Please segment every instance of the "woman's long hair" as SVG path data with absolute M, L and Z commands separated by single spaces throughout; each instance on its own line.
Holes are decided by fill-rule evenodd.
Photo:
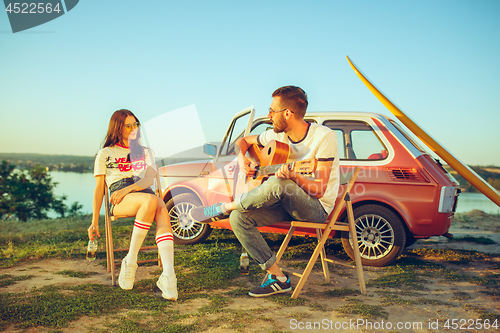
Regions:
M 126 109 L 122 109 L 114 112 L 110 120 L 108 130 L 103 144 L 103 148 L 121 144 L 122 134 L 126 118 L 129 116 L 133 116 L 137 122 L 139 122 L 138 118 L 130 111 Z M 144 158 L 144 147 L 140 143 L 140 127 L 138 127 L 136 139 L 129 141 L 130 155 L 130 160 L 132 161 L 139 160 Z

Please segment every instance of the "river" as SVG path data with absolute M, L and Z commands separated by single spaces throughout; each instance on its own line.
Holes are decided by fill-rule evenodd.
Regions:
M 92 213 L 92 198 L 95 185 L 94 177 L 92 173 L 53 172 L 52 172 L 49 172 L 54 182 L 58 182 L 58 184 L 55 188 L 54 192 L 57 196 L 66 195 L 67 197 L 66 203 L 69 207 L 74 201 L 78 201 L 82 206 L 83 204 L 82 212 L 87 213 Z M 500 214 L 500 208 L 485 196 L 481 193 L 474 193 L 466 192 L 460 194 L 457 208 L 457 212 L 467 212 L 476 209 L 478 209 L 491 214 Z

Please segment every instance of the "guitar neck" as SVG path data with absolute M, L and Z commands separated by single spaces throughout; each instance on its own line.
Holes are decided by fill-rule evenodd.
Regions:
M 288 165 L 290 170 L 295 170 L 300 173 L 311 173 L 315 171 L 316 167 L 317 160 L 313 159 L 309 160 L 301 161 L 289 163 L 277 164 L 265 166 L 260 166 L 255 174 L 254 178 L 275 174 L 283 165 Z
M 255 173 L 255 177 L 259 177 L 269 175 L 275 174 L 281 167 L 283 165 L 288 163 L 283 163 L 285 164 L 278 164 L 266 166 L 262 166 L 258 168 L 260 169 Z

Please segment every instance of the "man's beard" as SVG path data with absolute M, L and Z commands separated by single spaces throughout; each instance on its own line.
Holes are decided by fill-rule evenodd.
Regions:
M 286 123 L 282 117 L 281 117 L 278 119 L 273 121 L 273 129 L 275 133 L 281 133 L 285 131 L 287 126 L 286 127 Z

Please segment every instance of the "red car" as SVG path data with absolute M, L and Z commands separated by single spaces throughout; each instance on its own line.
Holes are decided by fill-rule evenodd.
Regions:
M 448 236 L 448 231 L 453 218 L 459 192 L 458 183 L 443 167 L 440 163 L 428 154 L 393 120 L 381 114 L 354 112 L 313 112 L 306 114 L 306 121 L 318 123 L 329 127 L 337 133 L 341 174 L 346 174 L 356 167 L 361 169 L 351 195 L 354 211 L 360 250 L 363 264 L 374 266 L 384 266 L 397 259 L 404 249 L 417 239 L 443 235 Z M 248 108 L 236 115 L 231 122 L 220 146 L 206 144 L 203 148 L 205 153 L 212 156 L 211 160 L 197 161 L 165 166 L 160 169 L 164 190 L 163 197 L 169 211 L 176 244 L 193 244 L 204 241 L 211 233 L 212 228 L 231 229 L 228 219 L 207 224 L 199 224 L 189 218 L 188 212 L 193 206 L 210 205 L 220 201 L 232 200 L 236 159 L 233 143 L 241 136 L 259 134 L 272 126 L 266 116 L 254 118 L 254 108 Z M 283 222 L 260 228 L 262 232 L 287 233 L 290 223 Z M 353 258 L 352 246 L 348 233 L 331 234 L 335 237 L 342 237 L 342 244 L 349 256 Z M 347 217 L 345 211 L 340 219 Z M 304 231 L 303 235 L 310 234 Z

